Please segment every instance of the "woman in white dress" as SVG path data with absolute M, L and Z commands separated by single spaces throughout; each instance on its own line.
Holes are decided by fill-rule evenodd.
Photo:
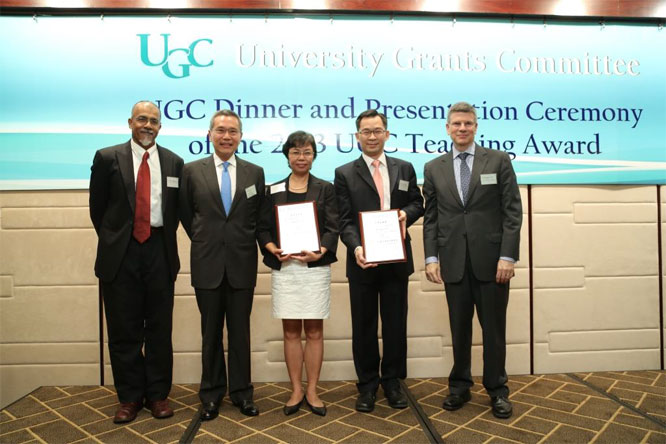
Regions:
M 270 202 L 271 211 L 265 214 L 264 229 L 258 234 L 265 264 L 272 269 L 272 301 L 273 317 L 282 319 L 285 359 L 292 386 L 292 394 L 283 409 L 286 416 L 296 413 L 304 402 L 313 413 L 322 416 L 326 415 L 326 408 L 316 391 L 323 358 L 323 320 L 329 317 L 331 271 L 330 264 L 336 261 L 336 252 L 339 234 L 337 205 L 333 185 L 310 174 L 310 170 L 316 155 L 316 144 L 312 135 L 301 130 L 289 135 L 282 149 L 292 172 L 286 179 L 268 187 L 266 197 Z M 273 208 L 276 204 L 312 201 L 316 203 L 321 252 L 303 251 L 299 254 L 283 255 L 278 243 L 276 224 Z M 306 368 L 307 384 L 305 391 L 302 385 L 302 372 L 303 362 Z M 306 340 L 304 348 L 300 340 L 304 330 Z

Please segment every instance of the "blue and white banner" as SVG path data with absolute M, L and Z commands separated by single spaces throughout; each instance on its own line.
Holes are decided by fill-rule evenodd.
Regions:
M 128 118 L 132 104 L 143 99 L 155 101 L 162 109 L 162 129 L 157 141 L 190 161 L 213 152 L 206 135 L 210 117 L 218 109 L 231 108 L 242 117 L 244 136 L 239 155 L 264 167 L 269 184 L 287 175 L 289 169 L 280 149 L 288 133 L 301 129 L 315 134 L 319 152 L 312 173 L 332 181 L 334 168 L 359 156 L 360 151 L 354 137 L 356 115 L 370 107 L 386 113 L 391 136 L 385 151 L 413 163 L 421 179 L 424 163 L 451 149 L 445 128 L 447 108 L 458 100 L 476 105 L 479 121 L 476 143 L 510 153 L 521 184 L 666 184 L 666 59 L 663 55 L 666 33 L 655 25 L 519 22 L 430 18 L 258 16 L 109 17 L 0 17 L 0 65 L 0 189 L 86 189 L 94 150 L 129 140 Z

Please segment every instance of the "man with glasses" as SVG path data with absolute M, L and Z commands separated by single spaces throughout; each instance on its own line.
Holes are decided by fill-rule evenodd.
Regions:
M 246 416 L 256 416 L 259 412 L 253 401 L 253 387 L 251 383 L 250 318 L 257 271 L 257 240 L 258 226 L 265 203 L 265 182 L 263 169 L 234 155 L 242 139 L 242 126 L 239 116 L 231 110 L 221 110 L 212 115 L 208 136 L 216 151 L 211 156 L 185 165 L 181 190 L 181 222 L 191 240 L 191 278 L 201 316 L 202 344 L 202 376 L 199 394 L 202 404 L 201 420 L 211 420 L 218 416 L 220 404 L 228 388 L 231 401 Z M 225 317 L 227 322 L 228 342 L 228 386 L 222 339 Z
M 347 248 L 346 273 L 349 283 L 352 324 L 352 343 L 354 363 L 358 379 L 357 387 L 359 392 L 355 409 L 361 412 L 373 412 L 377 388 L 381 384 L 389 405 L 393 408 L 400 409 L 407 407 L 407 400 L 401 388 L 400 380 L 406 378 L 408 281 L 409 277 L 414 271 L 410 239 L 406 229 L 423 215 L 423 199 L 418 187 L 413 166 L 408 162 L 384 155 L 384 146 L 389 137 L 386 116 L 370 108 L 356 118 L 356 139 L 360 143 L 362 154 L 360 158 L 336 169 L 334 183 L 338 200 L 341 238 Z M 359 225 L 359 212 L 397 209 L 405 238 L 406 262 L 378 264 L 367 263 L 363 249 Z M 377 333 L 379 314 L 382 322 L 383 357 L 380 357 Z
M 449 377 L 449 394 L 443 402 L 443 408 L 450 411 L 459 409 L 471 399 L 470 388 L 474 385 L 471 375 L 472 320 L 476 308 L 483 333 L 483 384 L 491 399 L 492 413 L 499 418 L 509 418 L 512 414 L 505 364 L 506 347 L 505 334 L 510 279 L 514 276 L 514 263 L 518 260 L 522 209 L 519 189 L 509 156 L 503 152 L 484 148 L 476 144 L 474 138 L 478 127 L 475 107 L 467 103 L 461 102 L 451 105 L 447 118 L 446 129 L 453 142 L 453 148 L 447 153 L 425 164 L 423 192 L 426 199 L 426 210 L 424 218 L 424 248 L 426 259 L 426 276 L 429 281 L 440 284 L 444 282 L 451 326 L 454 364 Z

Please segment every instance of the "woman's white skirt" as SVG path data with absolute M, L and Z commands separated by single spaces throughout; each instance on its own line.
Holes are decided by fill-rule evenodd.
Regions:
M 327 319 L 330 314 L 330 293 L 331 271 L 330 265 L 308 268 L 307 264 L 293 259 L 281 264 L 281 270 L 272 270 L 272 310 L 274 318 L 285 319 Z

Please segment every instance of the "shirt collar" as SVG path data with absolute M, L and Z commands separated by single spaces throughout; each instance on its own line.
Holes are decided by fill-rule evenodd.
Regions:
M 455 145 L 452 146 L 453 150 L 453 157 L 456 158 L 462 153 L 465 152 L 474 157 L 476 144 L 472 143 L 467 149 L 463 151 L 459 151 L 455 146 Z
M 373 157 L 368 156 L 364 153 L 362 153 L 362 156 L 364 160 L 368 167 L 369 168 L 371 167 L 372 163 L 375 160 L 379 160 L 380 164 L 385 166 L 386 167 L 387 166 L 385 153 L 383 151 L 380 156 L 376 159 L 371 158 Z
M 132 139 L 130 139 L 131 148 L 134 155 L 141 159 L 147 150 L 149 154 L 149 159 L 156 155 L 157 151 L 157 146 L 158 145 L 154 144 L 146 150 Z
M 224 161 L 216 154 L 218 153 L 213 153 L 215 165 L 218 168 L 220 168 Z M 236 159 L 235 154 L 231 154 L 233 155 L 227 160 L 231 166 L 236 167 Z

